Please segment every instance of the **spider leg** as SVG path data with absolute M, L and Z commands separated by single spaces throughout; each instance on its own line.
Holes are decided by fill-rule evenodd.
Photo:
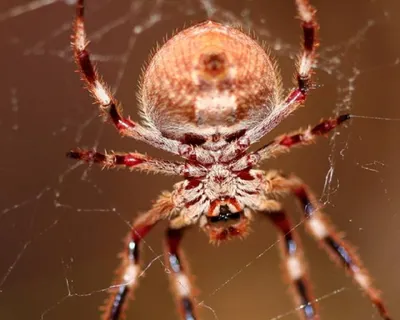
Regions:
M 303 260 L 303 252 L 298 235 L 285 211 L 282 208 L 280 203 L 274 200 L 267 200 L 263 205 L 263 209 L 261 212 L 267 216 L 278 230 L 280 239 L 282 258 L 284 262 L 284 268 L 292 289 L 296 306 L 302 306 L 299 310 L 301 315 L 301 319 L 310 320 L 315 320 L 319 319 L 317 308 L 309 281 L 309 279 L 306 266 Z
M 107 115 L 121 135 L 131 137 L 145 142 L 155 147 L 177 154 L 179 154 L 179 150 L 180 142 L 163 137 L 159 131 L 146 128 L 128 118 L 124 118 L 120 106 L 107 87 L 100 78 L 98 73 L 91 61 L 89 52 L 87 49 L 88 42 L 85 30 L 84 17 L 84 0 L 79 0 L 77 3 L 72 46 L 74 53 L 75 61 L 79 68 L 82 79 L 86 84 L 87 88 L 91 93 L 96 101 L 100 106 L 101 113 Z
M 303 31 L 303 51 L 299 57 L 297 78 L 298 88 L 289 96 L 289 100 L 297 95 L 296 90 L 300 91 L 304 96 L 303 99 L 305 99 L 310 86 L 312 72 L 313 66 L 316 62 L 316 49 L 318 45 L 316 40 L 319 27 L 318 23 L 316 22 L 315 15 L 316 10 L 311 7 L 308 0 L 296 0 L 297 8 L 301 22 L 301 26 Z
M 183 253 L 179 247 L 185 227 L 176 228 L 175 226 L 170 225 L 166 232 L 166 247 L 165 252 L 166 262 L 170 271 L 169 276 L 179 313 L 183 320 L 193 320 L 197 319 L 196 312 L 193 289 L 187 263 L 184 257 Z
M 249 141 L 252 143 L 260 139 L 274 128 L 283 120 L 300 106 L 306 100 L 308 92 L 311 86 L 311 77 L 313 72 L 313 68 L 317 61 L 316 48 L 318 47 L 317 42 L 317 33 L 319 26 L 315 18 L 315 14 L 316 10 L 310 5 L 308 0 L 295 0 L 300 21 L 303 33 L 302 52 L 299 56 L 296 75 L 297 87 L 290 92 L 282 104 L 275 107 L 272 111 L 262 122 L 251 129 L 239 140 L 239 144 Z
M 138 283 L 138 279 L 141 275 L 141 271 L 140 242 L 155 225 L 159 221 L 168 217 L 174 206 L 170 193 L 163 193 L 148 212 L 138 217 L 133 224 L 132 229 L 127 238 L 127 244 L 126 249 L 121 254 L 122 261 L 120 267 L 117 271 L 118 277 L 115 284 L 110 290 L 110 296 L 102 310 L 104 320 L 115 320 L 122 319 L 128 303 L 129 296 L 133 296 L 133 292 Z
M 320 205 L 313 194 L 305 184 L 298 177 L 284 177 L 272 171 L 267 178 L 269 181 L 271 188 L 270 192 L 290 192 L 294 194 L 300 202 L 304 212 L 306 229 L 322 247 L 337 264 L 343 266 L 347 272 L 368 297 L 378 310 L 382 318 L 386 320 L 391 320 L 387 309 L 381 297 L 378 289 L 373 286 L 371 277 L 368 272 L 364 267 L 360 259 L 352 245 L 341 237 L 340 233 L 336 231 L 334 226 L 322 211 Z
M 288 152 L 292 147 L 298 146 L 302 146 L 307 145 L 313 143 L 318 136 L 322 136 L 327 134 L 334 129 L 352 117 L 348 114 L 344 114 L 335 118 L 331 118 L 326 120 L 322 120 L 319 124 L 313 127 L 314 128 L 309 127 L 305 130 L 301 130 L 293 133 L 283 135 L 275 139 L 266 145 L 257 150 L 255 153 L 260 156 L 260 161 L 273 157 L 277 156 L 282 153 Z
M 109 169 L 112 168 L 124 167 L 133 170 L 135 169 L 148 172 L 161 173 L 169 175 L 180 175 L 184 174 L 185 164 L 155 159 L 139 153 L 101 153 L 91 150 L 73 149 L 67 153 L 67 157 L 89 163 L 94 163 L 99 164 L 105 168 Z
M 253 166 L 262 161 L 279 155 L 286 152 L 289 152 L 292 147 L 309 145 L 315 141 L 317 137 L 325 135 L 352 117 L 348 114 L 344 114 L 334 118 L 323 120 L 317 125 L 312 128 L 310 127 L 304 130 L 300 130 L 289 134 L 285 134 L 276 138 L 264 146 L 255 151 L 245 155 L 232 165 L 233 170 L 238 171 L 248 168 L 249 166 Z

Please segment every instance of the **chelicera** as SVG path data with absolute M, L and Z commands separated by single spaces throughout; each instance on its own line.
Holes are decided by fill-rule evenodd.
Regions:
M 289 151 L 291 147 L 309 145 L 320 135 L 325 135 L 350 118 L 348 114 L 325 120 L 315 126 L 276 138 L 266 145 L 253 152 L 248 151 L 250 145 L 258 141 L 304 103 L 311 87 L 311 78 L 316 61 L 317 33 L 319 27 L 315 18 L 315 11 L 306 0 L 295 0 L 303 34 L 302 48 L 297 66 L 297 86 L 284 96 L 279 73 L 270 55 L 252 38 L 238 29 L 212 21 L 207 21 L 183 30 L 171 38 L 155 53 L 144 73 L 139 94 L 144 126 L 124 117 L 117 101 L 100 78 L 90 59 L 84 24 L 84 0 L 78 0 L 74 27 L 73 44 L 75 59 L 87 88 L 99 105 L 101 113 L 107 117 L 122 136 L 127 136 L 180 156 L 184 162 L 173 162 L 156 159 L 137 153 L 101 153 L 89 150 L 75 149 L 68 152 L 68 157 L 91 163 L 97 163 L 107 168 L 124 167 L 136 170 L 182 176 L 183 180 L 175 185 L 173 192 L 164 192 L 149 211 L 139 216 L 134 222 L 123 253 L 119 276 L 104 310 L 104 319 L 111 320 L 121 319 L 136 286 L 141 270 L 140 242 L 157 222 L 167 220 L 165 256 L 181 319 L 189 320 L 198 319 L 193 288 L 180 245 L 181 238 L 188 227 L 198 223 L 214 243 L 232 238 L 245 236 L 254 213 L 269 218 L 278 231 L 280 237 L 283 265 L 291 284 L 301 319 L 315 320 L 319 317 L 303 258 L 303 254 L 297 233 L 281 204 L 276 199 L 275 194 L 293 194 L 299 201 L 304 211 L 304 224 L 307 230 L 337 264 L 342 266 L 376 307 L 383 319 L 390 319 L 386 308 L 366 269 L 362 265 L 352 246 L 340 237 L 326 217 L 312 192 L 300 179 L 293 175 L 287 176 L 273 170 L 265 171 L 256 169 L 263 161 Z

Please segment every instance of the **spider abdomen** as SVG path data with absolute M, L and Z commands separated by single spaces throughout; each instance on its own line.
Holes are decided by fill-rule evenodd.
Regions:
M 182 31 L 167 41 L 153 57 L 144 75 L 141 93 L 142 107 L 146 118 L 156 126 L 165 136 L 182 141 L 186 134 L 195 133 L 206 137 L 218 134 L 226 135 L 246 128 L 251 124 L 259 121 L 264 117 L 279 94 L 279 86 L 280 82 L 270 58 L 262 47 L 253 39 L 237 29 L 214 22 L 208 21 Z

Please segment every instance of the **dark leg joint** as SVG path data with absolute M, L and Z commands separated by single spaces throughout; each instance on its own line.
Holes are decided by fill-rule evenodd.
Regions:
M 310 88 L 309 81 L 310 83 L 310 80 L 308 76 L 306 77 L 304 77 L 300 75 L 297 77 L 298 85 L 300 92 L 304 95 L 306 95 Z
M 196 320 L 196 318 L 193 312 L 194 308 L 192 301 L 188 298 L 183 298 L 181 302 L 183 310 L 184 318 L 186 320 Z
M 131 240 L 128 245 L 128 257 L 130 261 L 134 263 L 138 263 L 139 259 L 139 243 L 132 240 Z
M 353 261 L 348 251 L 334 239 L 330 236 L 327 236 L 324 240 L 324 241 L 329 248 L 334 251 L 337 256 L 338 256 L 340 260 L 348 270 L 358 271 L 358 267 L 357 270 L 354 270 L 355 267 L 356 269 L 356 265 Z
M 311 52 L 314 48 L 315 36 L 315 26 L 313 22 L 304 22 L 302 25 L 303 29 L 304 39 L 304 47 L 307 51 Z
M 295 240 L 294 240 L 290 222 L 286 216 L 284 211 L 276 211 L 274 212 L 269 212 L 268 215 L 269 218 L 282 233 L 285 241 L 285 248 L 286 252 L 285 253 L 289 255 L 289 256 L 295 254 L 297 250 L 297 245 Z
M 109 105 L 108 112 L 110 117 L 112 121 L 119 131 L 120 130 L 126 130 L 131 129 L 135 127 L 135 123 L 128 118 L 122 118 L 118 109 L 114 102 L 110 102 L 112 103 Z
M 169 228 L 166 232 L 167 237 L 167 241 L 169 256 L 167 257 L 171 268 L 174 273 L 182 272 L 183 270 L 182 264 L 180 258 L 178 254 L 178 247 L 180 243 L 183 234 L 183 230 L 181 229 L 173 229 Z
M 349 120 L 351 116 L 348 114 L 344 114 L 334 119 L 330 119 L 322 121 L 322 122 L 314 127 L 311 131 L 312 134 L 317 135 L 322 135 L 327 133 L 345 121 Z
M 292 145 L 300 143 L 302 140 L 302 134 L 294 134 L 296 135 L 289 136 L 285 136 L 279 143 L 279 144 L 287 147 L 291 147 Z
M 315 319 L 316 313 L 316 311 L 309 296 L 308 295 L 307 289 L 303 279 L 300 279 L 295 281 L 295 286 L 300 296 L 301 300 L 301 309 L 303 312 L 307 320 L 311 320 Z
M 301 203 L 302 206 L 306 216 L 306 218 L 309 218 L 313 213 L 316 209 L 314 207 L 312 203 L 311 203 L 306 191 L 303 187 L 300 187 L 294 190 L 294 192 L 295 194 L 298 198 Z
M 110 314 L 108 318 L 108 320 L 116 320 L 120 319 L 121 311 L 128 293 L 129 289 L 127 285 L 121 285 L 118 292 L 115 297 L 115 298 L 111 307 Z
M 77 59 L 82 72 L 89 83 L 93 84 L 96 78 L 96 76 L 92 63 L 91 64 L 90 57 L 88 51 L 84 49 L 85 50 L 78 51 L 76 54 L 76 59 Z
M 113 122 L 117 127 L 119 130 L 120 128 L 120 122 L 122 122 L 122 119 L 119 113 L 115 104 L 111 104 L 109 108 L 109 115 L 111 118 Z
M 91 163 L 105 163 L 106 159 L 106 155 L 97 152 L 91 151 L 81 150 L 77 149 L 79 150 L 72 150 L 66 153 L 66 156 L 73 159 L 84 161 Z
M 340 115 L 337 119 L 337 123 L 340 124 L 350 119 L 351 117 L 351 115 L 349 114 L 342 114 L 344 115 Z
M 77 17 L 82 18 L 84 15 L 84 1 L 82 0 L 78 0 L 78 2 L 76 8 L 76 13 Z

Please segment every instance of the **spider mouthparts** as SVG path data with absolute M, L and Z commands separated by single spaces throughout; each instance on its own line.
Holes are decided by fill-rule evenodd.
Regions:
M 248 223 L 249 225 L 249 220 L 246 218 L 242 218 L 239 223 L 237 223 L 228 227 L 225 227 L 209 225 L 204 229 L 208 234 L 211 243 L 215 244 L 219 244 L 221 242 L 226 240 L 230 240 L 236 237 L 238 237 L 241 239 L 245 238 L 249 232 Z
M 244 238 L 248 233 L 248 229 L 249 219 L 245 216 L 243 211 L 237 212 L 230 212 L 227 206 L 220 206 L 220 214 L 216 216 L 207 216 L 207 222 L 203 229 L 208 235 L 212 243 L 218 243 L 225 240 L 229 240 L 236 237 Z

